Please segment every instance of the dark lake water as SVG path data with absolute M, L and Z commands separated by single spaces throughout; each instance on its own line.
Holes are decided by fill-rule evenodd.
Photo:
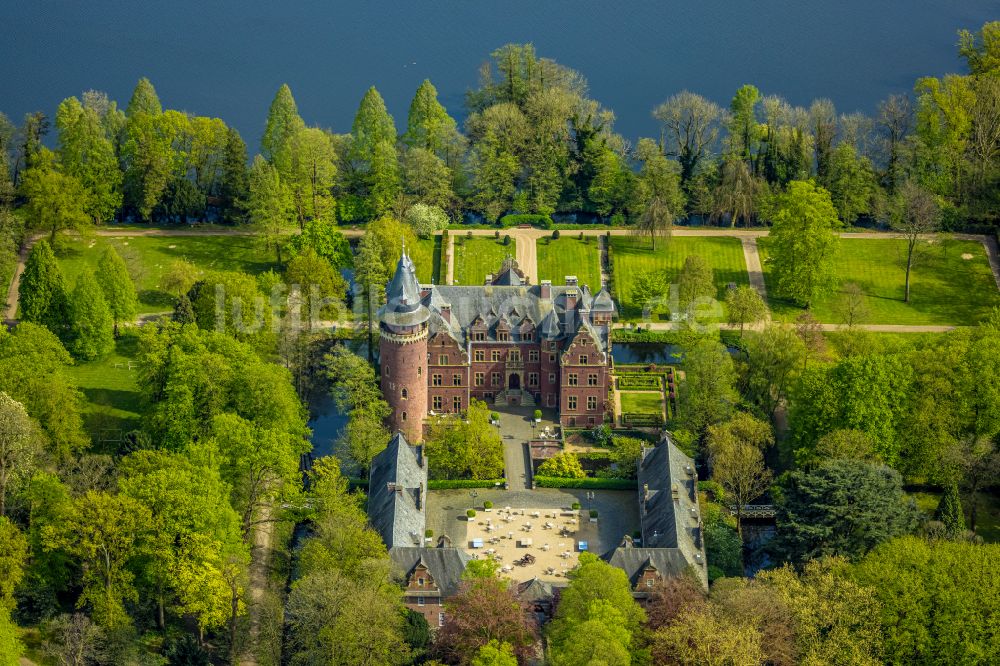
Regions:
M 657 135 L 650 109 L 684 87 L 726 104 L 740 85 L 747 82 L 802 105 L 817 97 L 830 97 L 841 111 L 873 111 L 878 101 L 891 93 L 910 90 L 916 77 L 962 71 L 955 47 L 957 30 L 1000 18 L 996 0 L 838 0 L 760 0 L 756 2 L 639 0 L 622 3 L 541 0 L 401 2 L 341 2 L 321 0 L 139 3 L 130 0 L 5 2 L 0 27 L 0 110 L 17 120 L 27 111 L 40 110 L 53 114 L 60 99 L 93 88 L 107 91 L 124 106 L 137 79 L 145 74 L 153 81 L 165 105 L 203 115 L 219 116 L 240 129 L 252 151 L 257 146 L 271 98 L 281 82 L 290 83 L 306 122 L 346 132 L 365 88 L 375 83 L 401 127 L 413 92 L 424 77 L 433 80 L 449 110 L 460 117 L 464 91 L 475 84 L 478 68 L 491 50 L 507 42 L 534 42 L 538 52 L 581 71 L 589 80 L 592 95 L 618 113 L 617 129 L 630 138 Z

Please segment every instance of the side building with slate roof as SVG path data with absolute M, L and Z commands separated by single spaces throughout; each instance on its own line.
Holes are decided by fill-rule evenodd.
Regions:
M 373 458 L 370 475 L 368 501 L 369 521 L 385 542 L 394 571 L 404 588 L 404 603 L 410 609 L 423 615 L 431 628 L 440 626 L 444 621 L 444 602 L 456 592 L 469 557 L 462 549 L 451 547 L 434 548 L 425 546 L 427 469 L 421 448 L 410 445 L 403 433 L 397 433 L 382 452 Z
M 558 410 L 561 425 L 573 427 L 592 427 L 603 423 L 611 408 L 609 401 L 611 356 L 610 327 L 617 310 L 609 292 L 603 288 L 593 295 L 588 285 L 579 285 L 575 277 L 567 275 L 564 285 L 529 284 L 513 259 L 507 257 L 497 274 L 487 276 L 483 286 L 419 285 L 412 261 L 404 250 L 386 292 L 386 303 L 378 312 L 380 328 L 380 374 L 382 391 L 393 412 L 389 427 L 403 431 L 412 442 L 422 439 L 424 421 L 429 414 L 457 413 L 467 409 L 471 398 L 498 405 L 539 406 Z
M 609 563 L 626 571 L 633 588 L 633 594 L 643 601 L 657 580 L 693 573 L 707 589 L 708 583 L 706 558 L 704 548 L 703 527 L 697 495 L 697 473 L 693 461 L 675 446 L 666 433 L 655 447 L 644 447 L 638 469 L 638 503 L 641 531 L 640 545 L 627 535 L 619 546 L 604 556 Z

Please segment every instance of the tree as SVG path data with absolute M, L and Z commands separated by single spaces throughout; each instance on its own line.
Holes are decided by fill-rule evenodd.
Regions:
M 718 135 L 718 124 L 724 117 L 724 112 L 719 106 L 699 95 L 685 90 L 675 95 L 654 109 L 653 116 L 662 123 L 663 130 L 671 141 L 672 147 L 669 153 L 676 156 L 681 166 L 681 181 L 686 184 L 695 173 L 702 159 L 708 154 Z
M 152 115 L 157 115 L 162 113 L 162 106 L 154 87 L 148 78 L 143 77 L 137 82 L 125 112 L 127 117 L 131 118 L 141 113 Z
M 141 79 L 135 89 L 126 111 L 127 122 L 125 127 L 120 157 L 124 170 L 125 201 L 143 219 L 147 219 L 160 201 L 174 173 L 177 156 L 174 151 L 174 141 L 181 126 L 187 124 L 187 117 L 176 112 L 164 113 L 152 85 L 147 79 Z
M 472 398 L 468 408 L 461 419 L 439 416 L 432 421 L 425 447 L 431 475 L 437 478 L 450 479 L 457 478 L 498 479 L 503 473 L 503 446 L 498 432 L 489 422 L 489 407 L 483 402 Z
M 826 185 L 833 203 L 842 221 L 847 225 L 852 225 L 859 216 L 872 212 L 874 196 L 878 190 L 873 167 L 867 158 L 858 156 L 853 145 L 845 142 L 837 146 L 831 154 Z
M 11 609 L 16 605 L 14 595 L 24 575 L 24 569 L 28 556 L 28 542 L 24 535 L 10 519 L 5 516 L 0 516 L 0 609 L 7 610 Z
M 685 614 L 692 611 L 699 611 L 707 606 L 707 597 L 700 581 L 694 575 L 681 575 L 662 579 L 656 582 L 649 592 L 645 608 L 648 618 L 648 628 L 655 630 L 672 624 Z
M 535 476 L 543 476 L 565 478 L 584 478 L 586 475 L 577 456 L 570 452 L 562 452 L 542 462 L 537 471 Z
M 24 271 L 20 279 L 19 302 L 19 312 L 21 320 L 42 325 L 57 334 L 61 334 L 67 318 L 67 297 L 61 270 L 49 243 L 43 239 L 38 241 L 32 248 L 25 265 Z
M 418 88 L 410 105 L 407 121 L 407 129 L 402 138 L 403 143 L 412 148 L 419 148 L 430 152 L 440 158 L 447 157 L 459 137 L 455 120 L 448 115 L 447 111 L 437 99 L 437 90 L 430 81 L 425 79 Z
M 680 311 L 686 313 L 688 317 L 693 317 L 695 306 L 700 299 L 712 299 L 716 294 L 713 270 L 701 255 L 688 255 L 685 259 L 678 281 L 678 299 Z
M 382 141 L 376 145 L 369 161 L 369 204 L 373 213 L 377 215 L 383 215 L 391 211 L 398 202 L 401 190 L 398 158 L 394 142 Z
M 117 338 L 119 323 L 132 323 L 136 316 L 138 308 L 138 301 L 134 284 L 129 274 L 124 261 L 113 246 L 109 245 L 103 254 L 98 264 L 96 278 L 109 309 L 114 323 L 114 334 Z
M 891 96 L 879 104 L 879 113 L 877 121 L 877 125 L 886 156 L 885 183 L 890 194 L 895 193 L 897 183 L 900 181 L 904 146 L 913 124 L 913 113 L 910 98 L 903 93 Z
M 911 502 L 905 501 L 899 474 L 891 469 L 861 461 L 840 459 L 828 461 L 810 472 L 792 471 L 779 481 L 775 500 L 777 509 L 777 534 L 770 545 L 774 553 L 783 559 L 797 563 L 826 556 L 839 555 L 856 559 L 880 543 L 910 531 L 917 525 L 918 512 Z
M 294 235 L 287 241 L 286 250 L 291 257 L 297 256 L 308 248 L 327 261 L 335 268 L 339 269 L 351 267 L 353 260 L 352 253 L 349 241 L 337 228 L 336 223 L 329 220 L 309 220 L 300 234 Z
M 737 412 L 728 423 L 708 427 L 707 444 L 713 479 L 720 483 L 735 506 L 738 531 L 741 535 L 743 508 L 764 493 L 770 486 L 772 475 L 764 463 L 763 449 L 773 444 L 774 438 L 770 425 L 744 412 Z
M 330 135 L 321 129 L 301 127 L 291 136 L 288 142 L 290 157 L 288 171 L 281 174 L 282 185 L 286 187 L 291 199 L 292 207 L 298 219 L 300 230 L 304 229 L 307 220 L 321 220 L 334 221 L 334 202 L 331 194 L 337 171 L 334 164 L 335 154 Z
M 809 108 L 810 122 L 813 132 L 817 181 L 828 188 L 834 139 L 837 133 L 837 115 L 833 102 L 828 99 L 816 99 Z
M 767 325 L 762 330 L 751 332 L 745 340 L 746 370 L 740 374 L 744 393 L 750 401 L 757 405 L 767 417 L 773 418 L 779 406 L 784 402 L 797 377 L 807 352 L 804 342 L 795 330 L 778 325 Z
M 89 207 L 88 212 L 95 223 L 110 221 L 122 205 L 122 175 L 112 141 L 97 109 L 80 103 L 75 97 L 69 97 L 60 104 L 56 116 L 56 125 L 59 130 L 59 156 L 64 173 L 77 179 L 89 193 L 87 201 Z M 116 113 L 116 109 L 108 112 Z
M 847 282 L 842 287 L 836 302 L 835 307 L 841 322 L 849 328 L 853 328 L 855 325 L 863 323 L 869 318 L 870 312 L 865 295 L 861 286 L 855 282 Z
M 984 24 L 976 34 L 964 29 L 959 31 L 959 53 L 966 61 L 971 74 L 978 75 L 994 72 L 1000 68 L 1000 22 L 992 21 Z
M 343 300 L 346 293 L 347 285 L 340 273 L 324 258 L 320 257 L 312 248 L 307 248 L 288 262 L 285 274 L 285 278 L 289 285 L 297 285 L 302 291 L 309 331 L 322 320 L 338 317 L 343 313 Z
M 91 218 L 88 212 L 90 197 L 80 180 L 59 170 L 55 161 L 55 156 L 46 148 L 42 148 L 41 152 L 33 165 L 23 173 L 20 183 L 20 190 L 26 201 L 24 209 L 28 216 L 29 224 L 34 227 L 49 230 L 49 241 L 54 243 L 57 232 L 69 229 L 84 230 L 91 224 Z
M 953 483 L 947 486 L 939 502 L 935 512 L 934 519 L 942 522 L 949 537 L 955 538 L 965 533 L 965 520 L 957 484 Z
M 729 289 L 726 294 L 727 316 L 729 325 L 739 325 L 740 337 L 743 337 L 744 329 L 747 324 L 754 325 L 767 317 L 768 310 L 764 300 L 754 288 L 748 285 L 740 285 L 733 289 Z
M 881 635 L 878 619 L 880 607 L 873 588 L 855 583 L 848 579 L 845 562 L 837 558 L 806 562 L 802 574 L 798 575 L 788 566 L 761 573 L 757 577 L 764 585 L 772 589 L 788 609 L 796 628 L 796 641 L 800 664 L 834 664 L 840 666 L 874 666 L 882 662 L 878 659 Z
M 410 207 L 405 216 L 405 221 L 412 226 L 416 234 L 422 238 L 429 238 L 433 236 L 435 231 L 446 229 L 449 223 L 448 215 L 438 206 L 417 203 Z
M 736 374 L 732 359 L 725 347 L 717 341 L 707 337 L 698 337 L 685 352 L 685 378 L 679 387 L 683 408 L 681 412 L 689 426 L 694 432 L 702 434 L 707 426 L 724 421 L 738 400 L 738 395 L 735 389 Z
M 139 553 L 137 548 L 145 539 L 151 518 L 148 510 L 136 501 L 124 496 L 116 496 L 101 492 L 89 491 L 75 501 L 73 511 L 62 525 L 51 527 L 42 533 L 45 548 L 63 550 L 78 561 L 83 569 L 82 580 L 83 588 L 77 606 L 91 605 L 93 619 L 104 628 L 120 628 L 128 625 L 130 621 L 124 606 L 125 602 L 138 600 L 131 564 Z
M 910 298 L 910 277 L 918 243 L 922 235 L 934 232 L 938 227 L 940 216 L 939 207 L 933 196 L 911 181 L 907 181 L 900 187 L 899 200 L 891 214 L 891 224 L 894 230 L 902 234 L 905 238 L 907 249 L 904 302 L 908 303 Z
M 87 360 L 94 360 L 110 352 L 114 347 L 114 334 L 115 326 L 112 313 L 93 274 L 87 271 L 80 275 L 69 302 L 71 351 L 76 357 Z
M 478 578 L 462 582 L 457 593 L 445 602 L 445 621 L 435 637 L 434 653 L 447 663 L 462 664 L 470 663 L 478 651 L 492 641 L 508 644 L 521 662 L 529 657 L 537 637 L 537 628 L 530 622 L 528 611 L 516 595 L 515 589 L 506 582 L 496 578 Z
M 227 131 L 222 168 L 222 178 L 219 189 L 220 207 L 220 213 L 223 221 L 230 224 L 238 224 L 245 220 L 247 200 L 249 193 L 249 172 L 247 166 L 247 150 L 246 145 L 236 128 L 229 127 Z
M 277 264 L 282 265 L 282 247 L 291 224 L 293 212 L 289 204 L 289 193 L 276 168 L 259 155 L 255 159 L 249 171 L 249 198 L 247 204 L 247 210 L 251 224 L 257 233 L 257 239 L 266 248 L 275 252 Z
M 605 603 L 619 615 L 617 622 L 631 634 L 635 634 L 646 619 L 645 613 L 632 596 L 632 588 L 624 571 L 610 565 L 591 553 L 581 553 L 578 566 L 570 575 L 570 584 L 562 591 L 553 621 L 549 628 L 551 641 L 557 642 L 575 627 L 589 619 L 595 603 Z
M 641 271 L 632 278 L 632 291 L 630 299 L 634 306 L 640 308 L 644 318 L 663 310 L 667 300 L 668 290 L 666 275 L 662 270 Z
M 6 503 L 8 491 L 29 477 L 33 471 L 37 457 L 36 428 L 24 406 L 10 397 L 7 393 L 0 391 L 0 519 L 6 514 Z
M 508 643 L 498 641 L 494 639 L 480 648 L 476 655 L 470 663 L 470 666 L 518 666 L 517 659 L 512 646 Z
M 402 637 L 403 616 L 399 588 L 388 580 L 388 564 L 378 563 L 382 568 L 363 578 L 352 578 L 335 569 L 312 572 L 295 581 L 288 599 L 286 614 L 291 664 L 298 666 L 310 666 L 314 664 L 328 664 L 332 666 L 352 666 L 356 664 L 384 664 L 391 666 L 409 663 L 408 648 Z
M 269 111 L 264 133 L 261 140 L 261 148 L 263 157 L 275 167 L 280 173 L 286 174 L 290 166 L 289 144 L 292 138 L 304 125 L 298 113 L 296 104 L 288 84 L 282 84 L 272 101 Z
M 105 633 L 103 629 L 95 624 L 83 613 L 76 612 L 72 614 L 62 614 L 46 622 L 43 626 L 46 639 L 43 645 L 45 654 L 61 665 L 70 666 L 85 666 L 91 663 L 99 663 L 107 657 L 104 649 Z
M 732 155 L 747 164 L 750 173 L 755 172 L 755 165 L 754 158 L 759 145 L 761 130 L 756 118 L 756 107 L 760 99 L 760 94 L 757 88 L 748 84 L 738 89 L 730 105 L 730 111 L 728 127 L 729 141 L 729 150 Z
M 453 175 L 443 160 L 424 148 L 411 148 L 402 153 L 400 166 L 404 192 L 411 198 L 417 201 L 417 206 L 422 204 L 444 209 L 452 209 L 455 204 L 455 195 L 452 184 Z
M 606 146 L 597 156 L 594 162 L 595 174 L 586 193 L 596 213 L 603 218 L 610 216 L 619 211 L 625 205 L 631 173 L 621 156 Z M 669 213 L 666 201 L 660 200 L 653 211 L 647 210 L 646 220 L 642 222 L 644 231 L 638 231 L 639 235 L 649 235 L 655 250 L 655 237 L 665 235 L 674 218 Z
M 388 113 L 383 99 L 376 88 L 372 85 L 366 92 L 361 101 L 352 124 L 351 134 L 353 138 L 351 148 L 353 159 L 370 163 L 375 157 L 376 152 L 380 144 L 387 143 L 391 146 L 394 156 L 397 136 L 393 117 Z
M 4 606 L 0 606 L 0 666 L 18 666 L 21 662 L 20 658 L 24 651 L 24 646 L 19 639 L 19 630 L 10 617 L 10 612 L 8 608 Z
M 630 651 L 633 641 L 632 634 L 625 625 L 622 613 L 606 600 L 598 600 L 591 603 L 586 617 L 578 624 L 567 627 L 558 634 L 554 635 L 550 643 L 549 662 L 555 666 L 573 666 L 577 664 L 603 664 L 609 666 L 629 666 L 632 662 Z
M 696 611 L 690 611 L 680 616 L 675 623 L 656 631 L 652 636 L 651 650 L 656 663 L 673 664 L 688 666 L 727 666 L 731 664 L 760 665 L 765 663 L 765 649 L 760 631 L 744 622 L 732 619 L 712 607 Z
M 654 250 L 657 237 L 669 238 L 674 219 L 684 211 L 684 198 L 676 166 L 665 158 L 660 149 L 652 140 L 645 138 L 639 141 L 635 154 L 641 163 L 639 175 L 634 181 L 629 207 L 632 213 L 638 214 L 636 225 L 636 233 L 649 236 Z M 623 180 L 621 187 L 628 186 Z
M 358 243 L 357 253 L 354 259 L 355 273 L 355 281 L 361 290 L 364 300 L 366 316 L 367 345 L 369 361 L 373 361 L 374 355 L 373 333 L 374 325 L 374 310 L 384 296 L 384 286 L 389 280 L 389 268 L 383 257 L 379 238 L 369 227 Z
M 874 598 L 872 621 L 881 627 L 879 646 L 882 663 L 934 664 L 991 663 L 1000 658 L 995 629 L 986 618 L 993 614 L 1000 591 L 995 573 L 1000 563 L 1000 548 L 995 544 L 971 544 L 963 541 L 929 540 L 913 537 L 903 537 L 881 544 L 842 576 L 839 584 L 863 586 Z
M 821 437 L 816 443 L 814 454 L 817 461 L 823 461 L 837 459 L 843 459 L 860 460 L 875 463 L 880 462 L 878 455 L 874 451 L 874 445 L 870 437 L 862 431 L 851 429 L 837 429 Z
M 838 239 L 835 231 L 840 225 L 828 192 L 810 182 L 794 181 L 789 183 L 786 193 L 776 197 L 773 225 L 768 241 L 769 257 L 778 294 L 808 306 L 829 288 L 834 275 L 833 267 Z
M 766 192 L 766 184 L 761 184 L 753 174 L 745 161 L 731 156 L 722 162 L 721 177 L 717 185 L 711 193 L 711 209 L 712 217 L 717 219 L 729 217 L 730 226 L 735 228 L 740 219 L 744 220 L 744 225 L 749 227 L 759 207 L 759 201 Z

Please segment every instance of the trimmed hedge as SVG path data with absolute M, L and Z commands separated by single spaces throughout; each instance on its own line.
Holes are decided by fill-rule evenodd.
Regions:
M 631 373 L 628 374 L 622 373 L 616 375 L 619 390 L 628 389 L 653 390 L 662 390 L 663 386 L 658 375 L 651 374 Z
M 550 488 L 604 489 L 611 490 L 634 490 L 638 487 L 636 479 L 594 478 L 573 479 L 535 476 L 534 483 L 537 487 Z
M 428 480 L 428 490 L 439 490 L 469 488 L 492 488 L 498 483 L 502 486 L 505 479 L 489 479 L 485 480 L 471 479 L 453 479 L 451 480 L 441 479 Z
M 502 227 L 507 228 L 526 224 L 545 229 L 550 229 L 554 224 L 550 216 L 538 214 L 509 214 L 500 218 L 499 222 Z

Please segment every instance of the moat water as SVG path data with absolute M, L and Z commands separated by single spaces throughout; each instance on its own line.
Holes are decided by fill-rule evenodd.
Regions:
M 592 0 L 477 2 L 447 0 L 431 3 L 387 3 L 306 0 L 292 4 L 255 0 L 227 4 L 181 0 L 165 3 L 53 1 L 14 2 L 4 7 L 0 59 L 0 110 L 18 122 L 25 112 L 43 110 L 52 118 L 61 99 L 89 89 L 105 90 L 124 107 L 139 76 L 152 79 L 166 107 L 222 118 L 240 130 L 252 152 L 256 150 L 271 99 L 281 82 L 290 84 L 305 122 L 346 133 L 365 89 L 376 84 L 401 129 L 412 94 L 423 79 L 430 77 L 450 111 L 461 119 L 465 90 L 477 85 L 477 72 L 491 50 L 509 42 L 533 42 L 538 53 L 581 71 L 589 81 L 591 95 L 617 114 L 616 128 L 631 140 L 659 134 L 650 110 L 675 92 L 688 88 L 726 105 L 739 85 L 752 82 L 767 94 L 780 94 L 799 106 L 819 97 L 830 97 L 841 112 L 874 112 L 878 101 L 893 93 L 909 91 L 918 77 L 963 71 L 955 47 L 958 28 L 978 29 L 985 21 L 998 19 L 996 0 L 842 0 L 838 2 L 762 0 L 756 2 L 636 0 L 623 4 Z

